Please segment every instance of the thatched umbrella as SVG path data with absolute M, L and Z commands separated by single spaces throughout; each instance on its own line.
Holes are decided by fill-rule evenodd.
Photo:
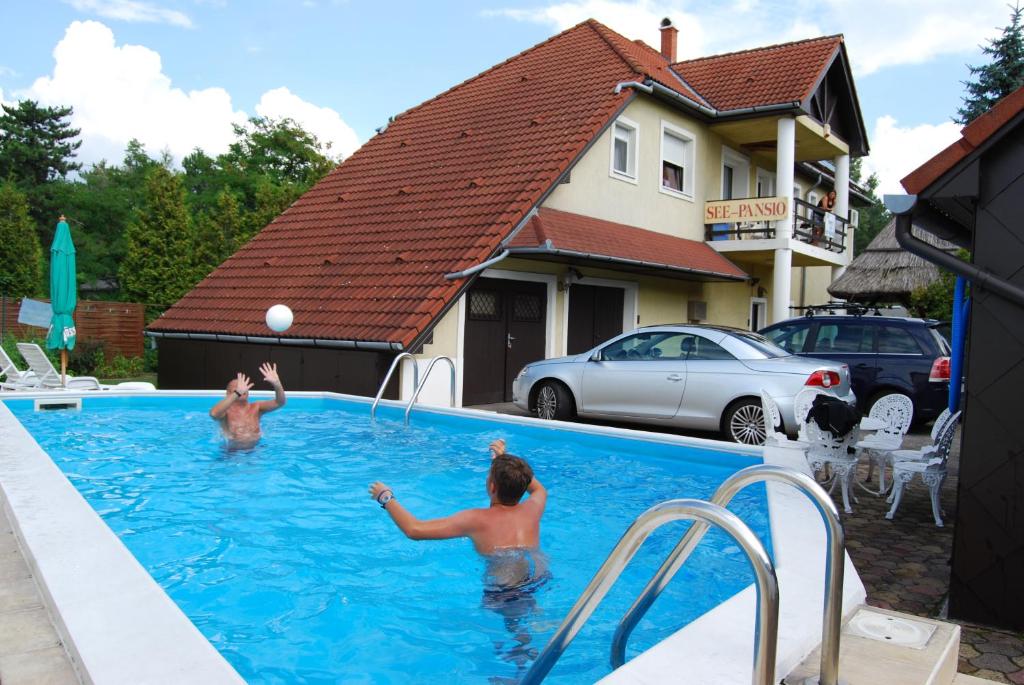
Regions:
M 893 303 L 908 304 L 910 295 L 913 291 L 927 286 L 939 280 L 940 272 L 939 267 L 904 250 L 898 243 L 895 236 L 895 219 L 877 234 L 862 254 L 854 259 L 843 274 L 826 289 L 834 297 L 865 303 Z M 957 247 L 936 237 L 932 234 L 914 227 L 912 231 L 915 237 L 952 254 L 957 253 Z

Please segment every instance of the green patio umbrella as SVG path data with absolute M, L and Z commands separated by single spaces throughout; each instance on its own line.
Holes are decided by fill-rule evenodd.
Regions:
M 51 247 L 50 282 L 50 292 L 52 316 L 46 343 L 49 349 L 61 349 L 61 365 L 62 385 L 66 386 L 67 351 L 74 348 L 76 340 L 76 328 L 72 316 L 77 303 L 76 254 L 69 227 L 64 216 L 61 215 Z

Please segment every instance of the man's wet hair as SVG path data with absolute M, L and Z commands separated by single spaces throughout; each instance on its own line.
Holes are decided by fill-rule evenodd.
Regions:
M 510 506 L 517 505 L 533 479 L 533 471 L 529 464 L 522 458 L 507 453 L 495 457 L 492 461 L 490 472 L 490 478 L 495 488 L 498 501 L 503 505 Z

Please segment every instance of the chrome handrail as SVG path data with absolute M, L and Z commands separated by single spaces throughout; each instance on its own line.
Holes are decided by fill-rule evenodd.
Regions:
M 749 467 L 735 473 L 722 483 L 710 501 L 725 508 L 740 490 L 754 483 L 768 481 L 787 483 L 802 491 L 812 500 L 825 522 L 828 552 L 826 559 L 824 603 L 819 682 L 823 685 L 838 685 L 840 627 L 842 614 L 842 591 L 845 565 L 844 534 L 836 507 L 828 493 L 809 476 L 798 471 L 777 466 L 761 464 Z M 611 656 L 611 666 L 616 669 L 625 662 L 626 643 L 633 630 L 700 541 L 709 528 L 705 523 L 695 522 L 621 620 L 613 638 Z
M 371 407 L 371 420 L 375 420 L 375 412 L 387 385 L 393 373 L 402 360 L 406 358 L 413 360 L 414 378 L 413 388 L 416 388 L 419 384 L 419 376 L 418 365 L 414 356 L 408 352 L 403 352 L 396 356 L 383 381 L 375 397 Z
M 655 505 L 639 516 L 624 534 L 578 599 L 556 632 L 521 681 L 521 685 L 534 685 L 542 681 L 594 611 L 649 535 L 660 526 L 678 520 L 693 520 L 706 526 L 711 523 L 721 528 L 735 540 L 746 554 L 755 573 L 757 594 L 752 685 L 773 685 L 774 679 L 778 617 L 778 584 L 773 564 L 757 537 L 738 517 L 719 505 L 697 499 L 674 499 Z
M 405 411 L 405 424 L 408 425 L 410 413 L 422 389 L 425 385 L 430 375 L 432 369 L 437 362 L 443 360 L 449 364 L 451 373 L 450 386 L 450 404 L 453 408 L 456 403 L 456 370 L 454 361 L 450 358 L 446 356 L 437 356 L 432 359 L 425 370 L 422 382 L 418 383 Z

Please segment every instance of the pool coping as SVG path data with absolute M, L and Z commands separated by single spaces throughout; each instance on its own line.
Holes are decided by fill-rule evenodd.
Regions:
M 183 613 L 80 494 L 7 407 L 3 400 L 67 397 L 221 397 L 224 391 L 184 390 L 143 391 L 113 390 L 2 393 L 0 404 L 0 493 L 27 562 L 32 568 L 65 646 L 84 683 L 240 683 L 244 680 Z M 794 588 L 823 587 L 825 535 L 816 509 L 806 497 L 784 484 L 767 485 L 770 528 L 781 597 L 777 675 L 780 680 L 820 642 L 821 600 L 819 593 L 798 592 Z M 686 663 L 688 683 L 749 683 L 752 658 L 754 589 L 751 585 L 602 679 L 603 684 L 664 682 L 664 677 Z M 699 438 L 505 415 L 487 411 L 417 404 L 416 412 L 472 417 L 539 428 L 627 438 L 655 443 L 692 446 L 718 451 L 763 457 L 765 462 L 807 470 L 801 452 L 780 448 L 759 448 Z M 847 555 L 844 612 L 863 602 L 864 588 Z M 329 392 L 288 392 L 291 397 L 331 398 L 371 405 L 370 398 Z M 381 405 L 404 410 L 405 402 L 382 400 Z

